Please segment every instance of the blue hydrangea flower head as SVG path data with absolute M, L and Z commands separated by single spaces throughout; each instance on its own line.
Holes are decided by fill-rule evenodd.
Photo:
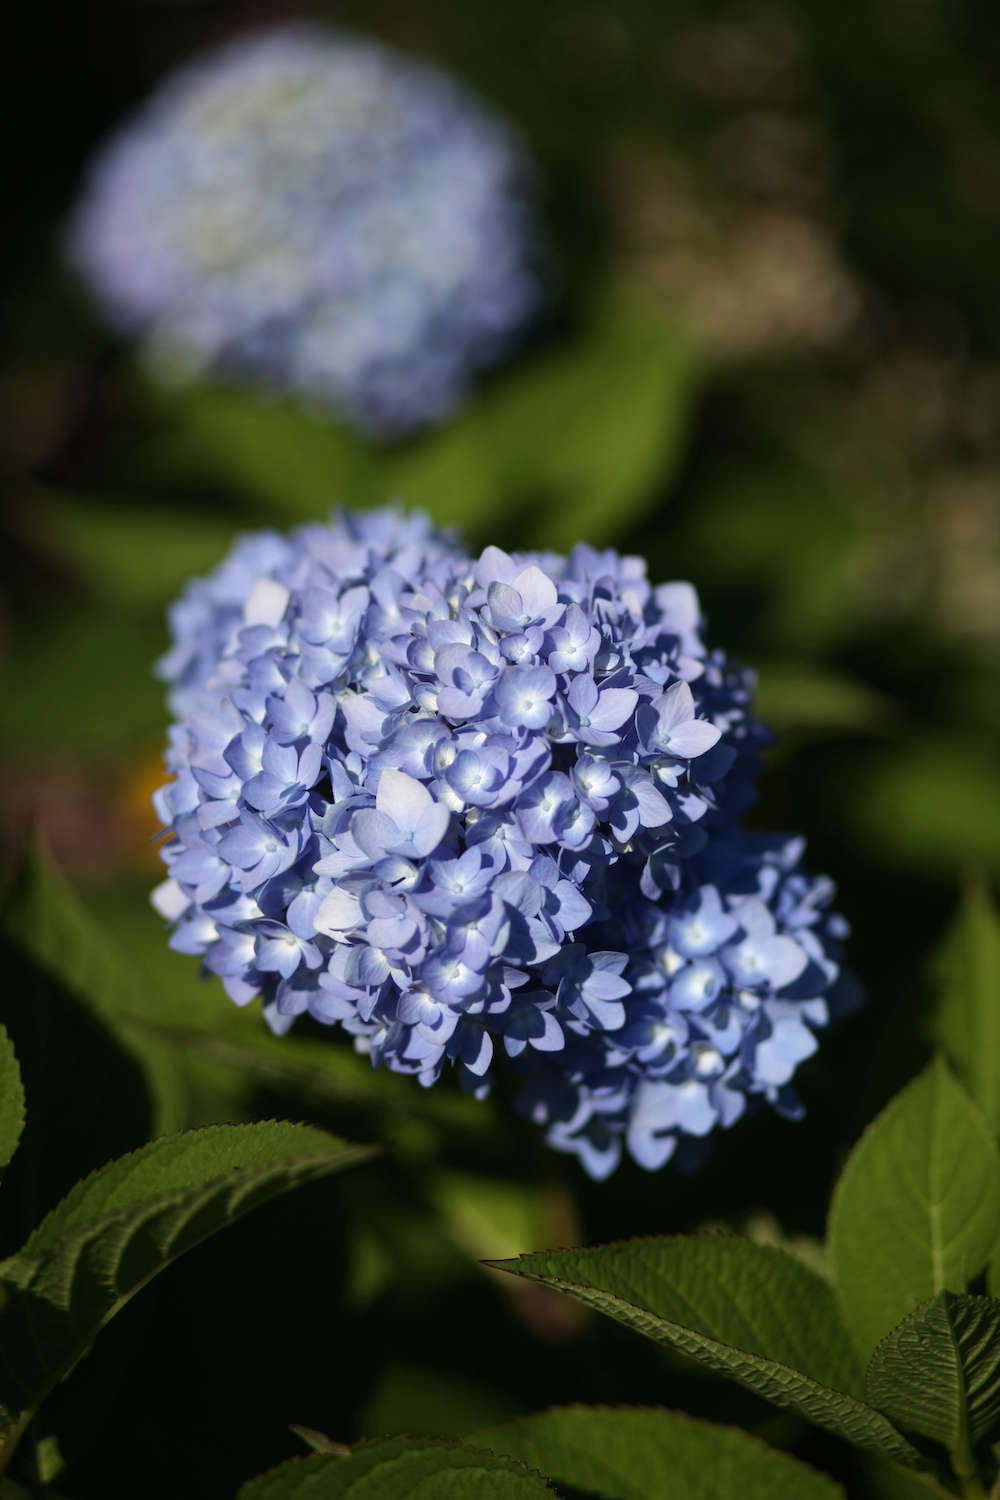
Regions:
M 473 373 L 505 352 L 540 300 L 532 253 L 529 170 L 511 133 L 441 71 L 375 43 L 317 26 L 297 23 L 241 36 L 178 69 L 96 157 L 70 229 L 70 255 L 112 324 L 126 335 L 141 335 L 152 366 L 175 380 L 207 372 L 252 378 L 330 405 L 370 432 L 393 436 L 447 414 L 461 397 Z
M 176 715 L 166 760 L 172 779 L 156 795 L 169 877 L 154 895 L 178 950 L 197 954 L 239 1005 L 260 994 L 269 1023 L 282 1032 L 302 1013 L 347 1031 L 374 1062 L 433 1085 L 447 1068 L 481 1096 L 502 1067 L 520 1078 L 519 1106 L 595 1177 L 608 1174 L 626 1151 L 645 1168 L 659 1168 L 682 1143 L 731 1124 L 758 1098 L 794 1115 L 793 1074 L 840 1003 L 840 943 L 846 928 L 829 910 L 832 885 L 801 872 L 801 841 L 740 831 L 765 733 L 751 714 L 752 678 L 704 645 L 698 598 L 687 583 L 652 586 L 640 559 L 578 545 L 569 556 L 487 550 L 473 559 L 421 517 L 384 510 L 241 540 L 212 576 L 194 582 L 170 614 L 174 643 L 161 664 Z

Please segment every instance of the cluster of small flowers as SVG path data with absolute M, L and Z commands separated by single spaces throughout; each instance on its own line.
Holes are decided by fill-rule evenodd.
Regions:
M 680 1140 L 735 1121 L 753 1094 L 795 1113 L 789 1078 L 827 1020 L 843 924 L 826 912 L 833 888 L 798 871 L 801 843 L 739 832 L 765 734 L 750 712 L 752 679 L 703 646 L 697 596 L 686 582 L 651 586 L 640 559 L 578 545 L 571 554 L 508 554 L 490 546 L 474 561 L 420 517 L 384 510 L 243 540 L 212 578 L 196 581 L 171 615 L 176 644 L 161 665 L 178 712 L 156 810 L 174 836 L 162 849 L 170 874 L 154 899 L 173 924 L 172 946 L 200 956 L 238 1004 L 262 994 L 269 1023 L 280 1032 L 301 1012 L 345 1028 L 374 1061 L 433 1084 L 449 1061 L 474 1093 L 486 1093 L 499 1058 L 522 1076 L 521 1107 L 596 1177 L 612 1171 L 624 1146 L 646 1168 L 662 1165 Z
M 475 370 L 499 357 L 536 306 L 540 292 L 531 267 L 527 168 L 509 132 L 441 72 L 376 44 L 316 26 L 293 25 L 240 37 L 178 70 L 97 156 L 71 228 L 68 252 L 115 328 L 144 335 L 152 366 L 178 380 L 203 371 L 253 377 L 331 405 L 369 432 L 385 435 L 407 432 L 452 410 Z

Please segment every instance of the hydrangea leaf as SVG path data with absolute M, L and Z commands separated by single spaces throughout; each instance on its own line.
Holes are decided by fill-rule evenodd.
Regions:
M 850 502 L 828 478 L 798 458 L 745 459 L 726 468 L 705 486 L 686 541 L 695 575 L 733 596 L 742 597 L 750 587 L 759 639 L 794 642 L 805 659 L 823 656 L 853 623 L 844 603 L 850 596 L 858 544 L 863 541 L 869 524 L 862 508 Z M 823 505 L 814 503 L 818 492 L 823 493 Z M 726 546 L 719 546 L 719 536 L 726 536 Z
M 12 1042 L 4 1027 L 0 1025 L 0 1170 L 9 1163 L 19 1143 L 25 1120 L 24 1095 L 20 1071 Z
M 401 1088 L 398 1080 L 347 1048 L 330 1047 L 327 1037 L 275 1036 L 258 1016 L 239 1011 L 204 982 L 187 957 L 165 949 L 158 919 L 150 912 L 146 887 L 135 896 L 114 886 L 93 895 L 96 919 L 40 847 L 31 851 L 5 905 L 3 924 L 18 944 L 111 1032 L 136 1060 L 150 1089 L 153 1107 L 147 1133 L 156 1135 L 199 1123 L 200 1070 L 215 1069 L 207 1084 L 215 1114 L 239 1106 L 239 1093 L 256 1079 L 284 1086 L 297 1097 L 379 1107 L 387 1119 L 419 1117 L 440 1121 L 442 1128 L 490 1134 L 492 1112 L 466 1095 Z M 112 1145 L 116 1152 L 136 1143 L 136 1137 Z M 99 1156 L 78 1167 L 82 1172 L 101 1160 Z
M 162 467 L 208 472 L 266 505 L 271 514 L 311 519 L 325 512 L 335 498 L 350 496 L 353 505 L 376 504 L 392 494 L 428 511 L 438 524 L 461 524 L 471 536 L 484 535 L 491 522 L 519 511 L 521 536 L 538 545 L 568 545 L 582 537 L 596 544 L 607 540 L 650 499 L 678 453 L 699 373 L 690 347 L 673 324 L 616 294 L 598 308 L 575 341 L 541 354 L 500 375 L 450 422 L 413 439 L 403 451 L 382 453 L 292 402 L 264 402 L 250 394 L 219 386 L 181 394 L 170 400 L 170 439 L 151 458 Z
M 218 989 L 206 984 L 189 957 L 166 948 L 160 923 L 150 912 L 148 888 L 103 887 L 87 894 L 86 910 L 71 891 L 63 889 L 95 932 L 114 933 L 114 947 L 123 960 L 121 967 L 134 981 L 105 993 L 109 1014 L 128 1037 L 168 1042 L 181 1060 L 181 1083 L 189 1083 L 191 1054 L 240 1078 L 285 1087 L 296 1097 L 320 1102 L 349 1103 L 354 1110 L 369 1104 L 378 1108 L 383 1124 L 416 1117 L 439 1123 L 443 1130 L 469 1132 L 488 1138 L 494 1127 L 492 1110 L 464 1093 L 401 1087 L 399 1079 L 348 1048 L 331 1046 L 327 1035 L 315 1036 L 296 1029 L 279 1038 L 262 1021 L 256 1001 L 240 1011 Z
M 925 1459 L 884 1417 L 860 1400 L 861 1372 L 829 1284 L 800 1262 L 783 1253 L 729 1235 L 642 1239 L 590 1249 L 542 1252 L 493 1265 L 564 1292 L 782 1406 L 872 1452 L 920 1468 Z
M 358 1419 L 358 1431 L 369 1433 L 431 1433 L 442 1438 L 471 1440 L 470 1435 L 479 1429 L 505 1422 L 517 1416 L 521 1406 L 516 1393 L 495 1388 L 464 1369 L 443 1370 L 429 1365 L 391 1360 L 384 1366 Z
M 933 1037 L 946 1051 L 965 1087 L 984 1113 L 995 1134 L 1000 1135 L 1000 920 L 985 883 L 979 882 L 969 884 L 958 913 L 932 967 L 931 976 L 939 994 L 931 1022 Z
M 123 995 L 135 982 L 113 944 L 91 919 L 80 901 L 40 844 L 31 847 L 4 906 L 4 926 L 13 940 L 47 968 L 75 994 L 100 1012 L 114 1014 L 123 1008 Z
M 498 380 L 461 419 L 429 437 L 398 461 L 389 491 L 429 510 L 439 522 L 464 524 L 470 531 L 519 503 L 528 505 L 520 529 L 533 545 L 562 547 L 583 538 L 595 545 L 607 541 L 653 497 L 679 452 L 699 374 L 689 343 L 659 313 L 614 293 L 598 308 L 576 342 L 545 354 Z
M 162 605 L 193 576 L 212 567 L 232 541 L 233 523 L 199 512 L 186 513 L 180 525 L 176 509 L 158 509 L 131 501 L 115 504 L 88 497 L 83 504 L 79 498 L 46 489 L 31 496 L 31 504 L 26 508 L 27 522 L 48 548 L 57 537 L 59 554 L 77 567 L 100 598 L 131 609 Z
M 432 1183 L 432 1194 L 448 1232 L 458 1245 L 476 1259 L 491 1255 L 513 1256 L 544 1239 L 541 1226 L 545 1216 L 546 1202 L 542 1191 L 537 1184 L 494 1179 L 483 1174 L 461 1173 L 442 1173 Z
M 888 1105 L 853 1148 L 832 1200 L 828 1240 L 834 1277 L 849 1327 L 863 1356 L 869 1355 L 877 1343 L 917 1305 L 942 1290 L 962 1292 L 987 1263 L 1000 1229 L 1000 1154 L 983 1118 L 942 1060 L 937 1059 Z
M 35 1230 L 18 1253 L 0 1263 L 0 1396 L 11 1410 L 30 1411 L 83 1355 L 103 1326 L 148 1280 L 183 1253 L 258 1205 L 302 1183 L 315 1181 L 369 1157 L 373 1148 L 348 1144 L 311 1127 L 271 1121 L 253 1124 L 219 1126 L 162 1138 L 110 1163 L 77 1185 Z
M 191 482 L 208 474 L 275 516 L 314 518 L 325 514 L 337 497 L 350 495 L 354 504 L 385 498 L 386 491 L 379 481 L 379 460 L 370 444 L 293 401 L 262 400 L 260 396 L 223 385 L 202 384 L 164 398 L 166 422 L 161 436 L 152 438 L 141 457 L 156 478 Z
M 48 992 L 43 996 L 33 995 L 29 1003 L 36 1012 L 40 1004 L 77 1005 L 113 1033 L 114 1046 L 124 1049 L 145 1079 L 152 1105 L 149 1134 L 161 1134 L 185 1125 L 186 1088 L 176 1057 L 151 1034 L 121 1023 L 138 996 L 149 991 L 148 979 L 133 971 L 117 947 L 92 919 L 41 847 L 31 848 L 5 903 L 2 924 L 11 941 L 27 956 L 36 971 L 36 982 Z M 12 998 L 8 1013 L 13 1018 L 19 999 Z M 60 1107 L 53 1102 L 53 1116 Z
M 865 1375 L 869 1400 L 903 1429 L 940 1442 L 958 1456 L 995 1434 L 1000 1418 L 1000 1300 L 942 1291 L 903 1320 L 876 1348 Z
M 106 758 L 111 765 L 130 752 L 142 754 L 162 730 L 162 692 L 150 673 L 150 663 L 162 648 L 163 636 L 159 623 L 113 607 L 103 600 L 67 615 L 53 610 L 45 623 L 19 637 L 6 665 L 4 720 L 6 742 L 11 753 L 28 756 L 37 748 L 52 752 L 53 747 L 72 745 L 74 756 Z
M 474 1433 L 468 1442 L 520 1460 L 557 1482 L 608 1500 L 647 1500 L 652 1495 L 683 1496 L 685 1500 L 716 1500 L 720 1496 L 740 1495 L 741 1500 L 837 1500 L 845 1492 L 831 1479 L 740 1430 L 666 1410 L 570 1406 L 530 1415 Z
M 763 720 L 780 734 L 792 730 L 798 735 L 840 734 L 845 731 L 878 732 L 893 722 L 896 710 L 892 701 L 858 678 L 823 668 L 811 660 L 807 666 L 792 661 L 774 660 L 755 663 L 758 676 L 758 708 Z
M 851 788 L 844 830 L 858 849 L 878 848 L 881 861 L 911 869 L 921 869 L 952 879 L 956 867 L 982 867 L 994 872 L 1000 871 L 1000 819 L 983 814 L 1000 801 L 1000 778 L 995 757 L 987 743 L 974 736 L 921 736 L 917 740 L 872 748 L 870 755 L 856 757 L 851 766 Z M 831 798 L 841 794 L 846 785 L 838 779 L 825 794 Z
M 293 1460 L 245 1484 L 236 1500 L 340 1500 L 355 1496 L 377 1496 L 379 1500 L 525 1500 L 555 1493 L 544 1478 L 515 1460 L 467 1446 L 420 1438 L 399 1437 L 360 1443 L 348 1457 L 316 1455 Z

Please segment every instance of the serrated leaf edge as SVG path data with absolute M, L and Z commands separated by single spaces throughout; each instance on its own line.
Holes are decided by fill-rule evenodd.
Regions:
M 601 1288 L 516 1269 L 516 1261 L 483 1263 L 569 1294 L 600 1311 L 608 1311 L 603 1302 L 629 1311 L 643 1313 L 657 1323 L 714 1350 L 724 1351 L 717 1366 L 705 1359 L 700 1362 L 760 1395 L 759 1390 L 733 1371 L 731 1361 L 724 1362 L 726 1353 L 739 1359 L 771 1367 L 777 1372 L 786 1372 L 824 1397 L 828 1395 L 848 1404 L 873 1425 L 884 1429 L 884 1439 L 881 1443 L 875 1438 L 850 1438 L 857 1446 L 882 1458 L 890 1456 L 908 1467 L 922 1470 L 931 1467 L 928 1459 L 903 1436 L 879 1411 L 847 1393 L 828 1386 L 780 1361 L 757 1355 L 648 1312 Z M 805 1410 L 797 1403 L 789 1406 L 815 1425 L 824 1427 L 842 1438 L 845 1432 Z M 612 1312 L 619 1322 L 634 1328 L 635 1319 Z M 700 1357 L 683 1348 L 679 1339 L 674 1346 L 683 1354 L 696 1360 Z M 775 1405 L 783 1405 L 771 1397 L 766 1397 Z
M 842 1315 L 842 1310 L 831 1276 L 811 1265 L 783 1245 L 764 1244 L 747 1236 L 725 1228 L 709 1227 L 688 1233 L 637 1235 L 592 1246 L 564 1246 L 527 1252 L 508 1260 L 482 1260 L 482 1265 L 509 1272 L 515 1264 L 545 1256 L 617 1250 L 629 1246 L 671 1243 L 689 1244 L 700 1240 L 733 1242 L 750 1247 L 752 1253 L 759 1254 L 764 1258 L 780 1258 L 794 1266 L 797 1273 L 805 1272 L 834 1293 L 835 1310 Z M 846 1348 L 853 1356 L 859 1387 L 863 1385 L 864 1362 L 855 1349 L 848 1330 L 841 1315 L 841 1325 L 846 1337 Z M 511 1274 L 528 1275 L 523 1270 Z M 842 1392 L 847 1397 L 851 1392 Z
M 321 1172 L 334 1157 L 343 1166 L 354 1165 L 378 1153 L 379 1148 L 359 1145 L 339 1152 L 275 1158 L 265 1163 L 232 1167 L 200 1182 L 159 1194 L 152 1193 L 130 1204 L 80 1221 L 67 1228 L 55 1243 L 36 1253 L 24 1248 L 0 1262 L 0 1283 L 7 1279 L 24 1291 L 30 1286 L 33 1276 L 23 1281 L 11 1275 L 11 1268 L 30 1267 L 36 1272 L 98 1234 L 112 1234 L 116 1228 L 127 1226 L 137 1213 L 154 1213 L 182 1205 L 185 1200 L 201 1194 L 213 1194 L 229 1180 L 237 1188 L 243 1176 L 254 1173 L 261 1176 L 292 1171 L 299 1168 Z
M 869 1372 L 879 1353 L 890 1340 L 895 1338 L 907 1324 L 926 1311 L 943 1297 L 956 1301 L 961 1298 L 994 1302 L 1000 1305 L 1000 1298 L 970 1293 L 954 1293 L 944 1289 L 923 1300 L 880 1339 L 872 1354 L 865 1372 L 866 1394 L 868 1389 Z M 968 1422 L 968 1391 L 961 1351 L 955 1339 L 952 1321 L 948 1316 L 947 1325 L 951 1343 L 955 1353 L 955 1361 L 961 1385 L 961 1397 Z M 919 1435 L 929 1441 L 939 1442 L 942 1440 Z M 945 1303 L 945 1312 L 949 1308 Z
M 31 1242 L 72 1199 L 83 1197 L 87 1188 L 109 1167 L 133 1163 L 153 1146 L 167 1146 L 186 1138 L 204 1140 L 207 1136 L 240 1132 L 253 1133 L 259 1126 L 286 1125 L 322 1134 L 321 1128 L 308 1123 L 269 1119 L 259 1121 L 215 1124 L 160 1136 L 102 1164 L 77 1181 L 33 1229 L 24 1245 L 7 1260 L 0 1262 L 0 1272 L 9 1261 L 31 1256 L 41 1259 L 54 1252 L 64 1239 L 94 1222 L 110 1222 L 120 1215 L 132 1213 L 142 1204 L 186 1194 L 211 1185 L 217 1185 L 228 1177 L 254 1170 L 269 1170 L 294 1163 L 325 1160 L 322 1154 L 292 1153 L 282 1158 L 275 1157 L 255 1168 L 255 1164 L 235 1164 L 197 1183 L 162 1194 L 152 1193 L 128 1205 L 93 1215 L 72 1224 L 61 1238 L 39 1253 L 29 1250 Z M 336 1151 L 332 1144 L 328 1155 L 345 1156 L 350 1164 L 380 1154 L 384 1148 L 376 1144 L 342 1142 L 330 1135 L 331 1144 L 336 1141 L 341 1149 Z
M 132 1232 L 139 1233 L 153 1217 L 189 1206 L 191 1212 L 176 1230 L 181 1234 L 200 1210 L 229 1182 L 238 1194 L 226 1202 L 225 1221 L 176 1251 L 173 1234 L 150 1270 L 122 1291 L 112 1282 L 105 1287 L 113 1299 L 88 1333 L 75 1339 L 77 1346 L 68 1357 L 64 1352 L 53 1360 L 38 1344 L 34 1320 L 29 1318 L 27 1331 L 44 1372 L 25 1407 L 9 1409 L 14 1437 L 54 1387 L 71 1372 L 109 1321 L 162 1270 L 184 1252 L 226 1228 L 243 1212 L 241 1198 L 277 1175 L 299 1173 L 289 1187 L 300 1186 L 311 1177 L 324 1175 L 335 1161 L 337 1169 L 350 1166 L 376 1153 L 379 1148 L 349 1143 L 342 1149 L 274 1158 L 264 1163 L 237 1164 L 210 1178 L 160 1194 L 151 1194 L 107 1213 L 95 1215 L 72 1225 L 50 1246 L 37 1253 L 21 1250 L 0 1263 L 0 1294 L 4 1284 L 29 1295 L 48 1270 L 63 1261 L 64 1297 L 50 1295 L 51 1289 L 35 1293 L 63 1313 L 70 1312 L 77 1271 L 89 1245 L 96 1240 L 109 1240 L 119 1261 L 126 1250 Z M 10 1433 L 0 1445 L 10 1455 Z M 205 1127 L 210 1131 L 218 1129 L 254 1129 L 250 1127 Z M 121 1232 L 121 1243 L 114 1243 L 115 1231 Z M 104 1165 L 111 1166 L 128 1158 L 122 1157 Z M 101 1172 L 99 1167 L 84 1183 Z M 181 1132 L 182 1137 L 202 1132 Z M 136 1157 L 144 1148 L 128 1154 Z M 177 1137 L 161 1137 L 165 1142 Z
M 393 1439 L 404 1439 L 420 1445 L 420 1448 L 437 1448 L 466 1452 L 481 1452 L 495 1458 L 500 1458 L 542 1482 L 550 1493 L 557 1495 L 548 1476 L 517 1459 L 461 1439 L 454 1439 L 403 1432 L 366 1437 L 351 1445 L 345 1455 L 313 1452 L 303 1455 L 297 1455 L 251 1477 L 239 1490 L 236 1500 L 242 1500 L 250 1486 L 279 1475 L 284 1471 L 327 1460 L 335 1464 L 347 1460 L 360 1450 Z M 403 1455 L 398 1454 L 373 1467 L 370 1474 Z

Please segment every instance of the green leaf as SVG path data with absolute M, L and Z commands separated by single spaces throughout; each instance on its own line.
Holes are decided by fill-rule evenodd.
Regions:
M 861 1372 L 828 1282 L 785 1253 L 730 1236 L 704 1235 L 645 1239 L 581 1250 L 542 1252 L 493 1265 L 568 1294 L 782 1406 L 868 1450 L 917 1467 L 925 1465 L 921 1454 L 880 1415 L 860 1400 Z
M 162 1138 L 107 1165 L 77 1185 L 40 1224 L 17 1254 L 0 1263 L 0 1399 L 13 1411 L 30 1412 L 83 1355 L 102 1327 L 136 1291 L 173 1260 L 256 1206 L 301 1183 L 317 1180 L 371 1156 L 371 1147 L 349 1145 L 312 1127 L 276 1122 L 211 1128 Z
M 946 1052 L 967 1090 L 986 1115 L 995 1135 L 1000 1135 L 1000 920 L 984 881 L 968 884 L 959 912 L 931 968 L 931 977 L 939 993 L 931 1023 L 932 1037 Z
M 13 1156 L 21 1136 L 25 1121 L 24 1094 L 20 1071 L 12 1043 L 4 1027 L 0 1025 L 0 1169 L 6 1166 Z
M 491 1256 L 513 1256 L 541 1241 L 544 1212 L 544 1188 L 536 1183 L 493 1178 L 481 1172 L 477 1173 L 448 1172 L 439 1174 L 431 1183 L 431 1193 L 443 1224 L 457 1245 L 475 1260 Z
M 869 1500 L 926 1500 L 929 1494 L 951 1500 L 955 1492 L 945 1485 L 929 1472 L 902 1468 L 897 1464 L 868 1455 L 864 1457 L 859 1465 L 860 1472 L 863 1476 L 863 1488 L 860 1492 L 867 1496 Z
M 901 1428 L 941 1442 L 952 1452 L 963 1453 L 994 1434 L 1000 1421 L 1000 1301 L 989 1297 L 961 1295 L 943 1291 L 905 1318 L 878 1346 L 867 1369 L 866 1384 L 869 1400 Z
M 514 1460 L 466 1446 L 419 1438 L 397 1437 L 361 1443 L 346 1457 L 315 1455 L 291 1461 L 243 1485 L 236 1500 L 332 1500 L 354 1496 L 382 1500 L 526 1500 L 554 1493 L 544 1479 Z
M 164 723 L 163 686 L 153 677 L 152 664 L 168 645 L 166 632 L 160 622 L 115 609 L 100 600 L 68 615 L 53 610 L 44 622 L 14 638 L 5 660 L 4 730 L 8 753 L 26 754 L 41 749 L 62 757 L 71 746 L 74 757 L 88 756 L 119 760 L 160 741 Z
M 450 422 L 386 459 L 384 493 L 426 509 L 439 524 L 461 525 L 470 544 L 500 540 L 489 528 L 499 526 L 508 545 L 568 547 L 582 539 L 598 545 L 615 536 L 652 501 L 676 462 L 698 376 L 689 343 L 655 311 L 613 292 L 574 341 L 541 353 L 501 373 Z
M 113 1033 L 115 1045 L 123 1048 L 143 1075 L 154 1107 L 146 1134 L 158 1135 L 185 1125 L 186 1087 L 178 1059 L 149 1032 L 120 1022 L 152 989 L 147 973 L 132 969 L 118 948 L 97 925 L 40 846 L 32 847 L 3 907 L 2 926 L 12 943 L 31 960 L 41 978 L 51 981 L 46 996 L 10 996 L 5 1009 L 12 1019 L 30 1005 L 32 1015 L 19 1015 L 23 1025 L 40 1023 L 39 1008 L 48 1002 L 56 1008 L 45 1029 L 64 1029 L 66 1008 L 75 1004 Z M 43 1051 L 48 1049 L 45 1035 L 38 1037 Z M 156 920 L 150 912 L 151 928 Z
M 597 545 L 617 536 L 653 499 L 679 458 L 698 375 L 690 343 L 657 310 L 620 293 L 612 292 L 578 342 L 539 358 L 493 392 L 491 403 L 482 403 L 491 457 L 505 479 L 506 503 L 511 495 L 549 502 L 532 506 L 522 519 L 532 544 L 565 548 L 582 539 Z
M 467 1438 L 477 1429 L 509 1420 L 518 1414 L 521 1405 L 514 1396 L 491 1388 L 466 1369 L 446 1371 L 432 1366 L 396 1362 L 390 1359 L 384 1364 L 359 1418 L 359 1430 L 369 1433 L 432 1433 L 443 1438 Z
M 677 458 L 698 374 L 690 343 L 656 309 L 613 291 L 574 338 L 511 363 L 480 386 L 452 419 L 400 445 L 377 447 L 292 401 L 269 401 L 255 394 L 217 386 L 184 393 L 168 403 L 168 432 L 149 446 L 146 461 L 190 478 L 207 474 L 262 504 L 279 520 L 324 517 L 334 505 L 381 505 L 392 499 L 427 510 L 436 523 L 461 526 L 470 545 L 502 539 L 491 533 L 498 522 L 511 546 L 569 545 L 582 538 L 597 543 L 608 540 L 652 501 Z
M 796 641 L 799 650 L 814 658 L 856 626 L 856 612 L 850 605 L 857 592 L 857 554 L 871 528 L 872 507 L 863 508 L 831 482 L 830 465 L 818 466 L 785 456 L 777 461 L 741 452 L 737 460 L 726 463 L 719 478 L 709 478 L 699 490 L 699 505 L 691 517 L 686 544 L 689 574 L 728 597 L 745 597 L 753 612 L 754 628 L 765 640 Z
M 4 912 L 0 933 L 0 959 L 5 981 L 0 990 L 0 1018 L 12 1039 L 31 1104 L 18 1150 L 3 1175 L 3 1213 L 0 1217 L 0 1257 L 15 1250 L 29 1230 L 78 1180 L 106 1161 L 130 1151 L 149 1139 L 160 1111 L 153 1111 L 148 1077 L 139 1055 L 101 1013 L 22 943 L 10 937 L 10 912 Z
M 859 849 L 878 848 L 880 860 L 953 877 L 957 867 L 1000 870 L 1000 819 L 989 814 L 1000 803 L 1000 771 L 986 741 L 977 736 L 932 737 L 922 734 L 910 741 L 890 745 L 864 760 L 852 758 L 851 791 L 845 828 Z
M 759 684 L 755 709 L 764 721 L 778 733 L 793 731 L 799 734 L 841 734 L 845 731 L 872 732 L 882 730 L 892 722 L 897 710 L 891 701 L 857 678 L 823 668 L 815 662 L 801 663 L 782 661 L 762 662 L 758 659 L 755 664 Z
M 32 532 L 40 537 L 48 550 L 57 550 L 78 567 L 102 601 L 130 609 L 161 607 L 181 591 L 192 576 L 210 570 L 221 560 L 233 540 L 234 522 L 202 512 L 177 513 L 176 508 L 158 509 L 141 500 L 113 504 L 87 496 L 63 495 L 49 489 L 32 493 L 27 511 Z
M 323 520 L 335 505 L 354 506 L 373 499 L 389 500 L 390 492 L 380 488 L 378 451 L 325 414 L 310 409 L 300 403 L 234 387 L 201 383 L 171 395 L 164 403 L 166 426 L 147 443 L 144 458 L 154 475 L 171 483 L 180 478 L 188 484 L 207 477 L 230 486 L 239 497 L 264 504 L 278 523 L 307 519 Z
M 122 1009 L 126 996 L 135 986 L 137 981 L 108 937 L 92 920 L 80 900 L 40 844 L 32 845 L 4 904 L 3 925 L 13 941 L 46 968 L 72 992 L 101 1013 L 113 1014 Z
M 649 1496 L 683 1496 L 685 1500 L 717 1500 L 721 1496 L 739 1496 L 741 1500 L 835 1500 L 845 1494 L 837 1483 L 742 1431 L 668 1410 L 572 1406 L 552 1409 L 473 1433 L 467 1442 L 516 1458 L 557 1482 L 609 1500 L 649 1500 Z
M 833 1275 L 847 1320 L 860 1351 L 865 1355 L 917 1305 L 942 1290 L 963 1291 L 987 1263 L 1000 1227 L 1000 1155 L 983 1118 L 940 1058 L 904 1089 L 869 1127 L 849 1157 L 833 1197 L 828 1237 Z
M 208 1066 L 228 1069 L 236 1079 L 286 1089 L 292 1096 L 325 1104 L 347 1104 L 354 1110 L 367 1104 L 378 1110 L 382 1127 L 404 1127 L 416 1120 L 435 1121 L 452 1137 L 456 1131 L 488 1139 L 494 1131 L 491 1106 L 457 1091 L 415 1089 L 401 1076 L 372 1066 L 369 1059 L 356 1053 L 327 1028 L 300 1022 L 284 1037 L 275 1036 L 262 1018 L 258 1000 L 239 1008 L 230 1001 L 217 978 L 205 979 L 192 959 L 167 948 L 165 923 L 150 908 L 148 887 L 131 884 L 88 891 L 84 916 L 95 930 L 112 932 L 131 982 L 103 990 L 108 1015 L 128 1039 L 164 1045 L 181 1060 L 181 1084 L 189 1082 L 189 1061 L 193 1053 Z

